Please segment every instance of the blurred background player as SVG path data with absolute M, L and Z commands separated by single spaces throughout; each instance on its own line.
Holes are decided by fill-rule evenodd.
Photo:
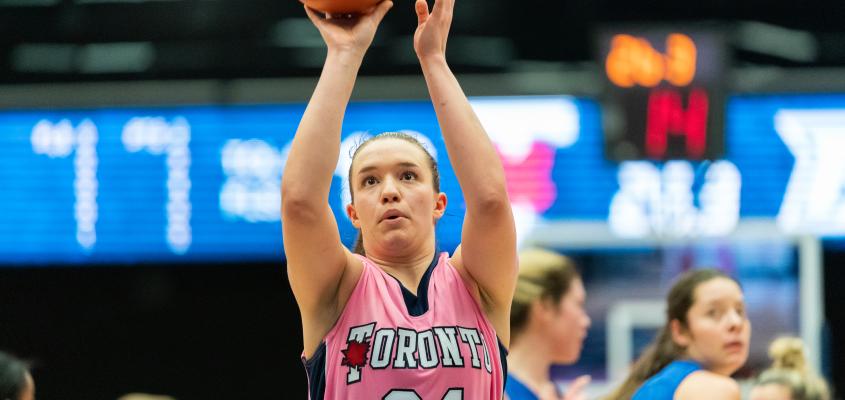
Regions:
M 745 312 L 745 304 L 742 289 L 734 279 L 714 269 L 700 269 L 687 272 L 672 286 L 667 297 L 667 321 L 653 342 L 636 362 L 624 383 L 610 395 L 606 400 L 653 400 L 740 399 L 740 390 L 738 385 L 730 376 L 745 363 L 748 355 L 751 326 Z
M 826 381 L 813 371 L 807 363 L 803 341 L 799 338 L 793 337 L 781 337 L 772 342 L 769 349 L 769 354 L 773 362 L 771 367 L 760 374 L 750 394 L 750 400 L 829 400 L 831 396 Z
M 511 325 L 512 339 L 508 360 L 509 367 L 506 394 L 509 400 L 560 399 L 574 400 L 585 398 L 582 392 L 590 380 L 589 376 L 581 376 L 570 385 L 564 397 L 560 394 L 556 384 L 550 379 L 550 367 L 554 364 L 573 364 L 578 360 L 591 321 L 584 308 L 586 294 L 582 280 L 572 261 L 563 255 L 540 249 L 527 249 L 519 253 L 519 274 L 511 312 Z

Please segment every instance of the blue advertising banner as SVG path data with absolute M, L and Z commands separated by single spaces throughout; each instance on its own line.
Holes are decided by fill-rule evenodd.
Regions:
M 0 264 L 109 263 L 249 260 L 271 260 L 283 258 L 279 208 L 279 184 L 289 147 L 305 104 L 265 106 L 118 108 L 50 111 L 9 111 L 0 113 Z M 593 101 L 562 96 L 476 98 L 471 101 L 503 160 L 519 232 L 524 235 L 539 221 L 589 221 L 609 224 L 611 232 L 620 237 L 669 236 L 700 237 L 728 235 L 742 218 L 774 218 L 784 234 L 805 233 L 832 236 L 845 235 L 845 96 L 764 96 L 732 98 L 727 109 L 726 158 L 712 162 L 669 161 L 662 163 L 643 161 L 612 162 L 605 159 L 599 105 Z M 362 102 L 350 104 L 344 124 L 343 142 L 330 200 L 345 242 L 350 243 L 356 234 L 344 215 L 344 205 L 349 201 L 346 177 L 351 149 L 368 135 L 386 131 L 407 131 L 419 137 L 441 163 L 442 189 L 449 198 L 449 209 L 438 227 L 438 240 L 445 249 L 457 245 L 463 212 L 462 197 L 443 144 L 432 107 L 428 101 Z

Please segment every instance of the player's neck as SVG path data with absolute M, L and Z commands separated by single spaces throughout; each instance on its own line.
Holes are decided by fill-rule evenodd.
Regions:
M 421 251 L 406 257 L 389 257 L 368 254 L 368 257 L 386 272 L 400 281 L 404 287 L 416 295 L 416 291 L 422 278 L 435 255 L 436 250 L 433 246 L 426 251 Z
M 530 332 L 524 332 L 517 340 L 513 340 L 509 350 L 508 361 L 510 373 L 515 376 L 524 384 L 535 393 L 539 392 L 540 388 L 550 382 L 550 374 L 551 360 L 549 356 L 551 349 L 546 348 L 545 344 L 549 340 L 543 340 L 543 338 L 532 338 Z

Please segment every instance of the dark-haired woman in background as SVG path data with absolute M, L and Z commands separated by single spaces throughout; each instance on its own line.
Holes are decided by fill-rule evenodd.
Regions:
M 744 364 L 747 358 L 751 331 L 750 323 L 746 315 L 742 289 L 734 279 L 714 269 L 699 269 L 684 274 L 672 287 L 667 298 L 667 321 L 655 340 L 634 365 L 626 380 L 605 400 L 683 400 L 740 399 L 739 385 L 729 377 Z

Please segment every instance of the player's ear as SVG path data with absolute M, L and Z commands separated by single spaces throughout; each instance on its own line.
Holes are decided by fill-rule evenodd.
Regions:
M 435 206 L 433 210 L 434 221 L 438 220 L 444 215 L 447 203 L 447 197 L 445 193 L 441 192 L 436 195 L 435 202 Z
M 346 211 L 349 218 L 352 224 L 356 229 L 360 229 L 361 228 L 360 223 L 360 221 L 357 215 L 357 213 L 352 203 L 351 203 L 346 206 Z

